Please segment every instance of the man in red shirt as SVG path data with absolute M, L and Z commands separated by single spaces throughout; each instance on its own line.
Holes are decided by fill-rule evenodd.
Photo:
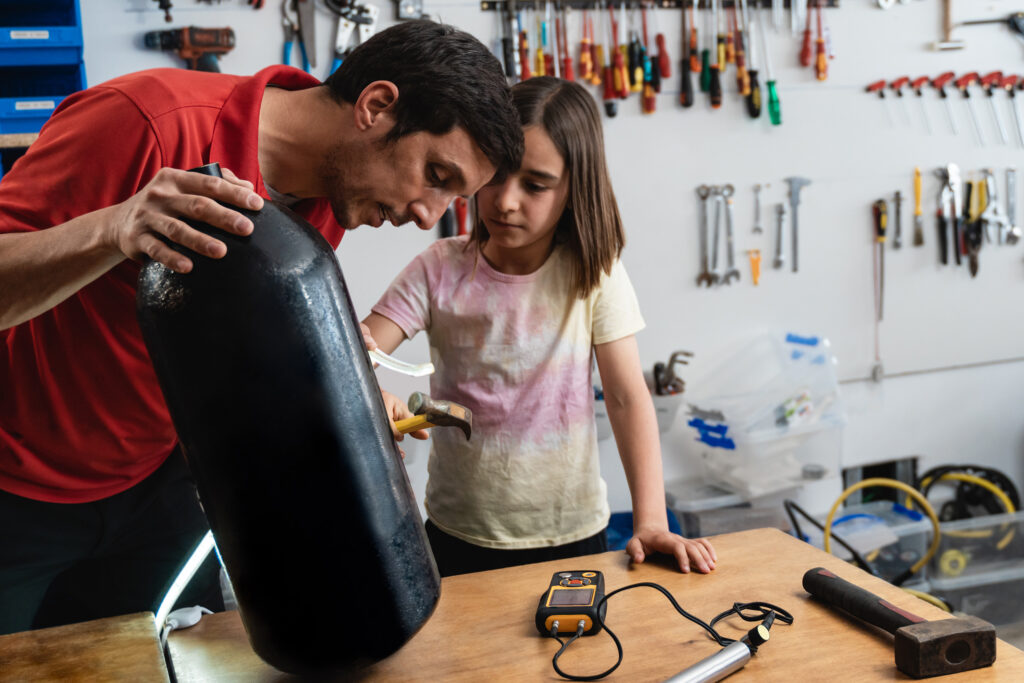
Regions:
M 225 244 L 190 228 L 181 217 L 202 221 L 240 236 L 252 231 L 251 221 L 216 202 L 258 210 L 266 197 L 283 202 L 312 223 L 336 248 L 345 228 L 414 222 L 422 229 L 432 228 L 454 197 L 471 195 L 496 174 L 518 167 L 523 141 L 500 64 L 474 37 L 427 20 L 390 27 L 354 51 L 323 85 L 305 73 L 288 67 L 270 67 L 250 78 L 160 69 L 124 76 L 68 97 L 0 185 L 0 633 L 140 610 L 153 610 L 173 575 L 206 526 L 134 314 L 138 261 L 147 256 L 183 274 L 192 268 L 188 257 L 168 247 L 166 240 L 213 258 L 224 256 Z M 211 162 L 221 163 L 224 180 L 184 171 Z M 203 588 L 216 605 L 216 568 L 212 563 Z

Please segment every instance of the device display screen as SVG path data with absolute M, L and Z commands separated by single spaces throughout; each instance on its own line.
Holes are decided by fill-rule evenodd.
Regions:
M 586 606 L 592 604 L 594 595 L 594 587 L 581 589 L 554 589 L 551 594 L 548 604 L 550 606 Z

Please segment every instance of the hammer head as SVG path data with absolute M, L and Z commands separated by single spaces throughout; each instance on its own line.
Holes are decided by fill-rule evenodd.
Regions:
M 454 426 L 459 428 L 465 433 L 467 440 L 471 437 L 472 425 L 472 412 L 467 408 L 456 403 L 443 400 L 436 400 L 421 392 L 413 392 L 408 401 L 408 407 L 416 415 L 424 415 L 429 422 L 437 426 Z
M 992 624 L 972 616 L 932 621 L 924 621 L 899 628 L 895 633 L 895 662 L 899 671 L 916 678 L 922 678 L 950 674 L 989 666 L 995 661 L 996 635 Z

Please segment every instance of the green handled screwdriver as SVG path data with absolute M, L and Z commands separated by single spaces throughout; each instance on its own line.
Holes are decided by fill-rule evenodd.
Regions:
M 763 23 L 759 23 L 758 27 L 765 64 L 766 85 L 768 90 L 768 107 L 770 119 L 773 125 L 781 125 L 781 105 L 777 90 L 770 56 L 764 31 Z

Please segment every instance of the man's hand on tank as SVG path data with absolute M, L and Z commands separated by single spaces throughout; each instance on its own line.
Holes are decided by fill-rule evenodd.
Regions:
M 170 168 L 162 168 L 144 188 L 131 198 L 110 208 L 113 218 L 109 222 L 109 245 L 136 261 L 148 257 L 179 273 L 188 273 L 193 265 L 191 259 L 169 247 L 164 240 L 176 243 L 196 253 L 212 258 L 222 258 L 226 252 L 226 244 L 188 226 L 181 218 L 187 218 L 202 222 L 236 235 L 249 235 L 253 228 L 252 222 L 238 212 L 220 205 L 215 200 L 251 210 L 259 210 L 264 200 L 254 192 L 251 182 L 240 180 L 228 169 L 222 169 L 224 179 Z

